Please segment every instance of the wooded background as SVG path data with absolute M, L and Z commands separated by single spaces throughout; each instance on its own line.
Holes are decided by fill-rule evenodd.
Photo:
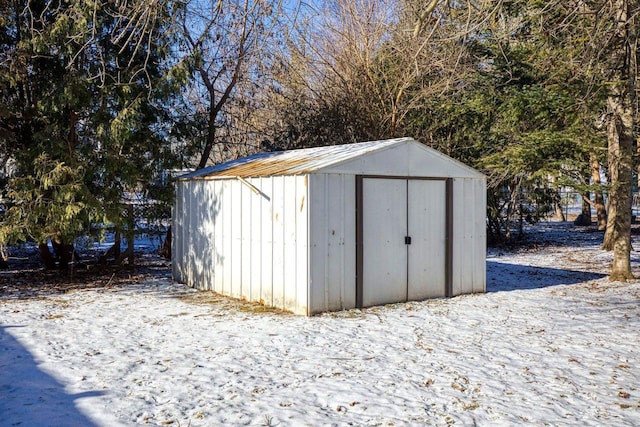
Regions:
M 493 243 L 513 239 L 523 221 L 534 222 L 557 209 L 560 189 L 570 187 L 584 196 L 584 213 L 577 222 L 591 225 L 591 206 L 597 214 L 596 226 L 605 232 L 603 247 L 614 251 L 611 279 L 631 280 L 630 233 L 632 191 L 637 188 L 638 61 L 637 48 L 639 0 L 513 0 L 509 1 L 389 0 L 323 0 L 304 2 L 273 0 L 92 0 L 0 0 L 0 245 L 31 241 L 39 245 L 45 265 L 55 267 L 54 255 L 65 265 L 75 238 L 90 234 L 95 223 L 126 227 L 125 204 L 134 194 L 154 202 L 139 215 L 168 219 L 173 189 L 159 178 L 171 170 L 198 168 L 259 151 L 290 149 L 410 136 L 484 172 L 488 178 L 487 234 Z M 48 240 L 57 253 L 50 254 Z

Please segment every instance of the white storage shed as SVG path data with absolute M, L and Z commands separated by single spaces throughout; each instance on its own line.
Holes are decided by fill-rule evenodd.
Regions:
M 410 138 L 387 140 L 258 154 L 203 169 L 177 179 L 172 228 L 173 275 L 175 280 L 193 287 L 288 310 L 298 314 L 309 315 L 321 312 L 485 291 L 486 221 L 486 180 L 483 174 Z

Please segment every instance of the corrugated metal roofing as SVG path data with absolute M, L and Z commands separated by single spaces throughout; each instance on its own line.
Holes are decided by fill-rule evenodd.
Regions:
M 390 147 L 403 142 L 413 140 L 410 138 L 399 138 L 394 139 L 330 146 L 275 152 L 259 153 L 254 155 L 226 162 L 199 170 L 195 172 L 181 176 L 179 180 L 198 179 L 205 179 L 209 177 L 237 177 L 246 178 L 263 176 L 286 175 L 297 175 L 309 173 L 331 165 L 337 164 L 371 152 Z

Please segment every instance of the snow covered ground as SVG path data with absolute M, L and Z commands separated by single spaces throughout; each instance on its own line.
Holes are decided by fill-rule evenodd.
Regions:
M 167 264 L 157 261 L 140 273 L 100 278 L 99 286 L 26 290 L 17 286 L 0 292 L 0 426 L 104 426 L 159 425 L 192 426 L 239 425 L 305 426 L 508 425 L 639 426 L 640 422 L 640 284 L 609 283 L 604 275 L 612 256 L 598 249 L 602 233 L 578 231 L 568 224 L 544 224 L 535 228 L 531 245 L 518 251 L 490 250 L 487 262 L 488 293 L 335 313 L 306 318 L 265 310 L 260 307 L 192 290 L 171 282 Z M 633 252 L 634 272 L 640 276 L 638 253 Z

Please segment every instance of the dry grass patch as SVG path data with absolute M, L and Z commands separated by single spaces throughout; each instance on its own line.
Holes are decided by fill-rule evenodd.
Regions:
M 206 305 L 213 305 L 223 309 L 243 312 L 256 313 L 267 313 L 283 315 L 293 315 L 289 312 L 275 307 L 268 306 L 257 302 L 252 302 L 241 299 L 237 299 L 219 294 L 213 291 L 195 291 L 179 295 L 178 299 L 189 304 Z

